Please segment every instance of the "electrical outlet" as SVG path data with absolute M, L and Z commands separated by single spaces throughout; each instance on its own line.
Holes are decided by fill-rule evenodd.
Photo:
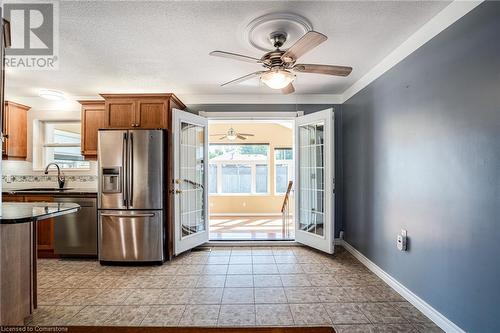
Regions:
M 402 251 L 406 251 L 407 249 L 407 231 L 403 229 L 401 230 L 401 234 L 397 235 L 397 246 L 398 250 Z

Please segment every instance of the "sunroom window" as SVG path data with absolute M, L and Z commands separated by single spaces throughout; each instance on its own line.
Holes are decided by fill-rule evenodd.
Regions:
M 212 144 L 209 148 L 209 193 L 214 194 L 237 194 L 242 195 L 265 194 L 269 194 L 269 145 L 265 144 Z

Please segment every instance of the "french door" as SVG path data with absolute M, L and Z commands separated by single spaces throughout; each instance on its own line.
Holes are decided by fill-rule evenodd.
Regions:
M 334 228 L 333 195 L 334 185 L 334 146 L 333 109 L 328 109 L 296 118 L 295 127 L 296 176 L 295 207 L 295 235 L 296 241 L 328 253 L 333 254 Z
M 174 179 L 175 205 L 174 238 L 174 251 L 176 255 L 204 243 L 209 240 L 208 223 L 208 193 L 207 189 L 208 161 L 208 119 L 190 113 L 174 109 L 173 114 L 174 124 L 174 138 L 173 142 L 174 154 Z

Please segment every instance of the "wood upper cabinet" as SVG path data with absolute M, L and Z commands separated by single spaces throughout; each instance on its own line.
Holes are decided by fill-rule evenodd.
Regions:
M 27 113 L 31 107 L 9 101 L 6 101 L 4 111 L 3 127 L 4 141 L 2 145 L 2 155 L 3 159 L 26 159 L 27 155 Z
M 123 98 L 116 98 L 118 99 L 105 100 L 105 117 L 106 127 L 111 128 L 128 128 L 132 127 L 135 123 L 136 107 L 136 101 L 131 99 Z
M 98 130 L 101 128 L 105 128 L 105 120 L 106 116 L 105 111 L 105 102 L 101 100 L 93 100 L 89 101 L 78 101 L 82 105 L 81 118 L 81 146 L 82 154 L 87 159 L 95 159 L 97 156 L 97 146 Z
M 106 128 L 132 128 L 155 129 L 159 128 L 170 129 L 171 113 L 172 108 L 186 109 L 185 105 L 173 94 L 104 94 L 100 95 L 105 99 Z
M 137 102 L 137 109 L 135 123 L 134 127 L 145 128 L 167 128 L 168 104 L 168 99 L 139 99 Z

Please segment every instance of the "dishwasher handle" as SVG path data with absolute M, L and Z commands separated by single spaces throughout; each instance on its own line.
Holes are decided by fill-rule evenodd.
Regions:
M 78 204 L 82 207 L 96 207 L 96 203 L 97 199 L 95 198 L 82 198 L 62 197 L 64 198 L 55 197 L 53 202 L 60 203 L 74 203 Z

